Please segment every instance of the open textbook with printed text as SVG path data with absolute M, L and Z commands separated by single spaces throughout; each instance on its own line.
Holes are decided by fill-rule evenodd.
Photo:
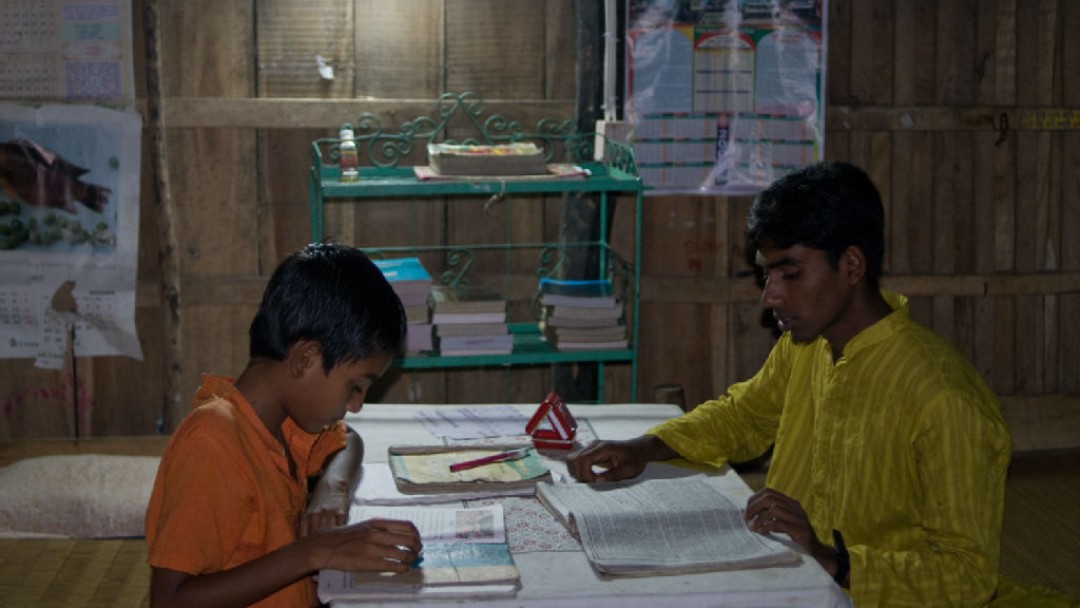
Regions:
M 703 475 L 674 479 L 654 479 L 595 484 L 537 484 L 537 495 L 541 502 L 580 539 L 586 556 L 597 571 L 608 575 L 637 576 L 794 565 L 801 561 L 799 555 L 780 542 L 750 531 L 742 519 L 742 509 L 725 494 L 722 487 Z
M 494 505 L 480 508 L 384 507 L 353 505 L 349 517 L 350 523 L 379 518 L 411 521 L 417 527 L 424 545 L 422 556 L 406 573 L 353 572 L 324 570 L 319 573 L 318 592 L 321 601 L 376 601 L 382 599 L 409 599 L 453 598 L 462 599 L 497 596 L 513 596 L 520 587 L 520 576 L 507 544 L 502 505 Z

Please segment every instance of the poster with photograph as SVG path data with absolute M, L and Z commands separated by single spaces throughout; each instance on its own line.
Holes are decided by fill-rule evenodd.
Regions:
M 142 359 L 134 322 L 138 235 L 141 116 L 137 113 L 93 106 L 0 104 L 0 358 L 35 358 L 39 367 L 60 368 L 71 343 L 76 356 L 122 355 Z
M 823 159 L 824 131 L 826 20 L 826 0 L 630 0 L 628 5 L 626 45 L 627 66 L 625 116 L 632 126 L 632 140 L 638 168 L 650 193 L 752 194 L 793 169 Z

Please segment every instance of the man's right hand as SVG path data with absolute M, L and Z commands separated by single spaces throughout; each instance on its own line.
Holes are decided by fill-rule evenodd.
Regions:
M 634 478 L 641 474 L 649 461 L 671 458 L 677 455 L 658 438 L 650 435 L 644 435 L 637 438 L 628 440 L 595 442 L 583 449 L 570 455 L 567 464 L 569 472 L 575 479 L 587 483 L 608 482 Z

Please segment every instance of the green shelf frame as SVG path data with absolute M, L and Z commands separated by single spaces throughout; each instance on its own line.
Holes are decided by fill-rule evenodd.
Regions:
M 634 196 L 634 239 L 632 260 L 624 260 L 604 241 L 562 243 L 557 242 L 446 246 L 430 245 L 363 248 L 376 256 L 438 251 L 537 248 L 540 260 L 550 251 L 562 252 L 573 247 L 598 247 L 599 275 L 620 279 L 629 310 L 628 350 L 558 351 L 544 339 L 537 323 L 509 323 L 515 346 L 511 354 L 459 356 L 423 355 L 400 357 L 394 365 L 407 370 L 464 368 L 469 367 L 540 365 L 589 362 L 598 364 L 598 401 L 604 403 L 604 363 L 628 363 L 631 367 L 631 401 L 637 401 L 641 233 L 643 188 L 630 147 L 621 143 L 604 141 L 604 159 L 593 160 L 592 148 L 597 142 L 596 134 L 572 132 L 572 122 L 541 119 L 531 131 L 498 115 L 484 118 L 482 102 L 473 94 L 446 94 L 438 99 L 434 119 L 423 116 L 402 124 L 398 131 L 386 131 L 376 117 L 365 113 L 353 124 L 361 154 L 360 181 L 341 182 L 337 162 L 338 139 L 324 138 L 311 142 L 310 205 L 312 243 L 324 240 L 324 213 L 326 204 L 354 204 L 369 200 L 416 198 L 506 195 L 513 205 L 512 194 L 535 195 L 581 192 L 598 194 L 599 200 L 600 235 L 607 235 L 609 197 L 619 194 Z M 398 164 L 418 146 L 439 142 L 489 145 L 519 141 L 534 141 L 544 149 L 549 162 L 572 162 L 589 172 L 586 177 L 544 178 L 491 177 L 482 179 L 419 180 L 413 167 Z M 460 123 L 463 115 L 479 135 L 456 140 L 447 137 L 452 121 Z M 548 269 L 538 267 L 537 276 L 544 276 Z

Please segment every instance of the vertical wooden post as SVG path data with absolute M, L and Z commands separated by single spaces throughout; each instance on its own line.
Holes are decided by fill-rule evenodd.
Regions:
M 148 132 L 151 138 L 151 169 L 153 173 L 153 193 L 156 203 L 156 222 L 159 242 L 158 259 L 160 264 L 163 323 L 163 400 L 159 432 L 170 433 L 183 417 L 184 412 L 180 404 L 181 365 L 180 273 L 177 242 L 174 225 L 174 215 L 169 187 L 165 123 L 163 116 L 160 45 L 160 18 L 158 0 L 144 0 L 144 15 L 146 38 Z
M 603 0 L 587 0 L 574 3 L 577 45 L 576 78 L 577 82 L 576 129 L 578 133 L 594 132 L 602 97 L 602 33 L 601 29 Z M 600 223 L 598 196 L 586 193 L 569 193 L 564 197 L 560 231 L 561 242 L 596 241 Z M 597 398 L 597 381 L 598 367 L 594 362 L 570 365 L 557 365 L 554 369 L 555 391 L 568 402 L 593 400 Z M 596 278 L 597 252 L 579 248 L 567 251 L 562 276 L 571 279 Z M 609 214 L 614 207 L 613 202 L 609 200 Z

